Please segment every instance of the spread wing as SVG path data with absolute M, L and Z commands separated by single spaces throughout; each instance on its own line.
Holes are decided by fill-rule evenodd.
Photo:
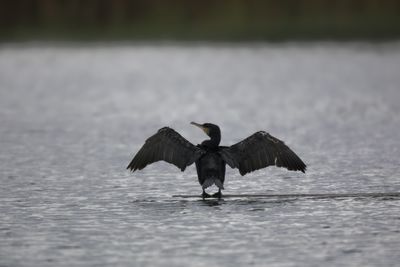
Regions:
M 198 159 L 204 152 L 203 150 L 195 146 L 174 130 L 168 127 L 160 128 L 157 133 L 147 139 L 145 143 L 135 156 L 126 169 L 130 169 L 131 171 L 140 170 L 144 168 L 148 165 L 158 161 L 163 160 L 176 166 L 184 171 L 186 167 L 190 165 Z
M 284 167 L 289 170 L 305 172 L 306 166 L 302 160 L 287 146 L 280 140 L 263 131 L 259 131 L 240 142 L 229 147 L 222 148 L 220 152 L 223 158 L 228 165 L 233 168 L 238 168 L 241 175 L 269 166 L 274 165 L 278 167 Z

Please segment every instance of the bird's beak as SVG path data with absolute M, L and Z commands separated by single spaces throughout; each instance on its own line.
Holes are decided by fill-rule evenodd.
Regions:
M 209 129 L 205 127 L 201 124 L 199 124 L 195 122 L 191 122 L 191 124 L 200 128 L 208 135 L 209 131 Z

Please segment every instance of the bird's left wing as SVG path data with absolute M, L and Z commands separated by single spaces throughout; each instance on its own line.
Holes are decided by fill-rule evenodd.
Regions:
M 290 170 L 305 172 L 306 166 L 302 160 L 287 146 L 280 140 L 263 131 L 259 131 L 240 142 L 229 147 L 223 147 L 220 151 L 221 156 L 228 165 L 233 168 L 238 168 L 241 175 L 269 166 L 274 165 L 278 167 L 284 167 Z
M 140 150 L 139 150 L 130 163 L 127 168 L 131 170 L 131 171 L 140 170 L 152 163 L 163 160 L 176 166 L 184 171 L 186 167 L 190 165 L 198 159 L 204 152 L 203 150 L 195 146 L 174 130 L 168 127 L 160 128 L 157 133 L 147 139 L 145 143 Z

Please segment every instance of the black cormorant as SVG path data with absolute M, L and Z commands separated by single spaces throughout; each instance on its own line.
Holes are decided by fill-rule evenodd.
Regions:
M 152 163 L 162 160 L 175 165 L 183 171 L 188 166 L 195 162 L 198 176 L 198 180 L 203 189 L 202 198 L 209 197 L 205 190 L 206 188 L 214 184 L 220 189 L 213 196 L 221 198 L 221 189 L 224 189 L 225 169 L 226 163 L 232 168 L 238 168 L 242 176 L 250 172 L 269 166 L 274 165 L 278 167 L 284 167 L 292 171 L 300 171 L 305 172 L 306 166 L 302 160 L 287 146 L 280 140 L 263 131 L 259 131 L 245 139 L 231 146 L 219 146 L 221 139 L 221 134 L 220 129 L 217 125 L 209 123 L 200 124 L 193 122 L 190 123 L 202 129 L 210 138 L 196 146 L 191 143 L 174 130 L 168 127 L 161 128 L 158 132 L 146 140 L 145 144 L 141 148 L 127 167 L 130 171 L 140 170 Z

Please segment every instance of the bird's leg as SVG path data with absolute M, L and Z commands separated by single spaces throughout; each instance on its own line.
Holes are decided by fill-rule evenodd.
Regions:
M 219 199 L 221 199 L 222 195 L 221 190 L 220 188 L 217 193 L 215 193 L 211 196 L 216 197 Z
M 211 196 L 207 193 L 206 193 L 204 189 L 203 188 L 202 197 L 203 199 L 208 198 Z

